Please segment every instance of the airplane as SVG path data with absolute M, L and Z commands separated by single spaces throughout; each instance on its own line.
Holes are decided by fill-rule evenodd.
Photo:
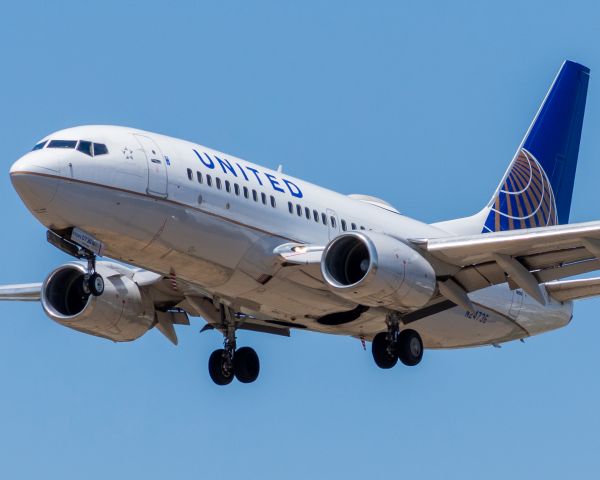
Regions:
M 47 241 L 75 259 L 52 270 L 42 283 L 0 286 L 0 300 L 39 301 L 47 317 L 71 329 L 117 342 L 133 341 L 155 327 L 176 346 L 176 325 L 190 325 L 190 317 L 200 317 L 207 321 L 201 331 L 215 329 L 223 335 L 223 346 L 209 355 L 209 376 L 218 385 L 254 382 L 259 375 L 261 361 L 253 348 L 236 344 L 240 329 L 289 337 L 293 329 L 350 336 L 370 343 L 374 361 L 379 368 L 419 365 L 425 349 L 447 349 L 501 344 L 561 328 L 571 322 L 574 300 L 600 295 L 600 278 L 563 279 L 600 269 L 600 221 L 568 224 L 590 71 L 582 65 L 566 60 L 560 69 L 488 205 L 472 216 L 428 224 L 405 216 L 385 200 L 367 195 L 344 195 L 221 152 L 194 143 L 133 128 L 114 126 L 81 126 L 57 131 L 42 139 L 10 167 L 10 180 L 26 207 L 47 230 Z

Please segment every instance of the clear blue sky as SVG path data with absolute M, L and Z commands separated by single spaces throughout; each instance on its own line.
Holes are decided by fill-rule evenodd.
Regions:
M 375 194 L 388 200 L 408 215 L 431 221 L 474 213 L 488 200 L 562 60 L 568 58 L 588 65 L 592 72 L 571 221 L 600 219 L 598 200 L 600 107 L 600 11 L 596 2 L 561 1 L 443 2 L 286 2 L 19 2 L 4 3 L 0 20 L 0 134 L 4 175 L 0 176 L 2 211 L 0 283 L 38 281 L 67 257 L 46 243 L 44 229 L 30 216 L 10 186 L 9 165 L 46 133 L 68 126 L 91 123 L 124 124 L 189 139 L 273 168 L 282 162 L 286 172 L 343 192 Z M 254 385 L 217 388 L 207 376 L 206 358 L 222 341 L 217 333 L 197 334 L 204 322 L 195 318 L 192 327 L 179 328 L 180 346 L 175 348 L 154 330 L 133 344 L 115 344 L 73 332 L 48 320 L 37 304 L 2 304 L 0 347 L 0 477 L 13 479 L 212 478 L 304 479 L 309 478 L 538 478 L 593 477 L 600 467 L 600 347 L 599 300 L 589 300 L 576 306 L 574 321 L 565 329 L 504 347 L 428 352 L 419 367 L 380 371 L 357 340 L 299 332 L 289 339 L 241 332 L 240 343 L 254 346 L 262 358 L 261 378 Z

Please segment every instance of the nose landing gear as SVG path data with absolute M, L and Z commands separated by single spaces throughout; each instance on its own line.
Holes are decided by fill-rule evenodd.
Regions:
M 47 231 L 47 239 L 49 243 L 71 256 L 81 260 L 87 260 L 87 269 L 83 279 L 83 290 L 86 295 L 100 296 L 104 291 L 104 281 L 101 275 L 95 271 L 97 254 L 102 251 L 102 243 L 76 228 L 65 231 L 57 232 L 50 230 Z M 87 241 L 81 243 L 82 238 Z
M 421 337 L 415 330 L 409 329 L 400 330 L 400 323 L 396 314 L 389 314 L 386 320 L 388 327 L 388 331 L 377 334 L 374 338 L 372 344 L 372 352 L 374 360 L 378 367 L 385 369 L 389 369 L 396 365 L 398 359 L 405 365 L 410 366 L 414 366 L 421 362 L 423 354 L 423 345 Z
M 87 258 L 88 262 L 86 275 L 84 275 L 83 284 L 84 293 L 91 294 L 94 296 L 100 296 L 104 291 L 104 281 L 102 276 L 95 271 L 95 262 L 96 258 L 95 255 L 92 255 Z
M 208 365 L 209 374 L 214 383 L 218 385 L 227 385 L 232 382 L 234 377 L 242 383 L 253 383 L 258 377 L 260 369 L 260 364 L 258 356 L 252 347 L 242 347 L 236 350 L 236 321 L 233 312 L 224 305 L 220 305 L 221 327 L 224 337 L 224 348 L 216 350 L 210 355 Z

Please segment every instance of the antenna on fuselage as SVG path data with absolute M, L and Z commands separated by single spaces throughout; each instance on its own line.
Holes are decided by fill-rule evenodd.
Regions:
M 279 173 L 282 173 L 283 169 L 283 166 L 280 164 L 277 168 L 277 170 L 275 170 Z

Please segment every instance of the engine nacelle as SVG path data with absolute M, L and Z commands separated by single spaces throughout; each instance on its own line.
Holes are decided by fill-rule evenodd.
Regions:
M 60 324 L 81 332 L 109 339 L 118 342 L 136 340 L 154 325 L 155 312 L 152 299 L 143 293 L 133 280 L 126 275 L 127 269 L 119 265 L 103 262 L 96 265 L 96 271 L 103 276 L 105 285 L 104 292 L 98 297 L 85 293 L 83 289 L 83 281 L 86 270 L 83 265 L 76 263 L 65 264 L 53 270 L 42 285 L 41 300 L 44 311 L 52 319 Z
M 321 272 L 330 289 L 339 296 L 356 303 L 371 306 L 383 306 L 403 311 L 414 310 L 427 304 L 436 291 L 436 278 L 434 270 L 428 261 L 417 252 L 402 242 L 389 236 L 379 233 L 362 231 L 346 233 L 335 238 L 326 247 L 321 260 Z

